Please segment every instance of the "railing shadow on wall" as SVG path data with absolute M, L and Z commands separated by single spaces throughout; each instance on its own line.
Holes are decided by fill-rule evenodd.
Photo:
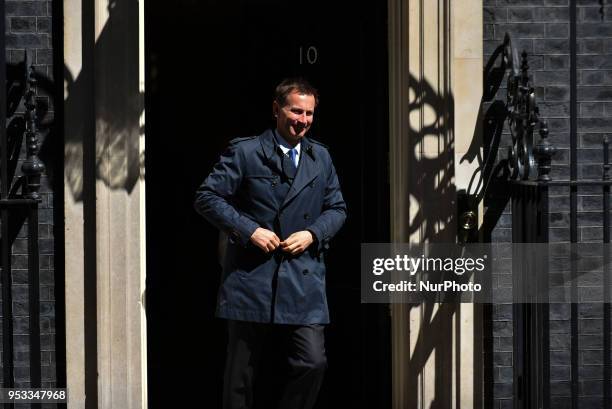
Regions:
M 417 233 L 421 240 L 431 242 L 451 242 L 455 240 L 456 230 L 454 226 L 455 217 L 454 212 L 449 210 L 456 198 L 455 188 L 453 183 L 455 162 L 454 155 L 455 144 L 453 131 L 454 127 L 454 98 L 450 92 L 446 95 L 438 93 L 427 80 L 420 80 L 409 74 L 410 100 L 407 109 L 412 117 L 409 123 L 410 135 L 407 161 L 410 165 L 409 180 L 411 195 L 411 207 L 418 209 L 415 214 L 409 214 L 408 236 L 412 236 Z M 413 112 L 426 112 L 419 116 L 417 125 L 412 122 Z M 437 154 L 425 150 L 426 146 L 430 149 L 435 143 L 437 147 Z M 437 203 L 433 207 L 430 203 Z
M 418 123 L 410 123 L 407 163 L 409 162 L 410 208 L 419 210 L 409 216 L 410 223 L 407 230 L 408 236 L 418 236 L 422 242 L 455 242 L 457 233 L 457 223 L 455 207 L 457 196 L 454 180 L 455 176 L 454 99 L 452 92 L 438 92 L 427 80 L 420 80 L 411 75 L 408 79 L 410 96 L 408 110 L 410 119 Z M 420 324 L 416 340 L 410 342 L 414 348 L 406 365 L 407 371 L 406 383 L 402 386 L 407 389 L 407 408 L 420 408 L 418 389 L 426 366 L 433 359 L 435 371 L 433 394 L 428 398 L 429 408 L 436 409 L 451 407 L 459 401 L 460 388 L 454 388 L 453 379 L 457 382 L 463 369 L 460 346 L 468 334 L 462 334 L 459 327 L 461 311 L 460 304 L 453 302 L 439 303 L 439 299 L 430 299 L 421 304 L 409 305 L 410 309 L 420 308 Z M 478 384 L 480 373 L 475 363 L 469 362 L 467 370 L 474 371 L 474 403 L 478 402 L 482 391 Z M 478 349 L 479 340 L 474 338 L 474 351 Z M 437 154 L 432 153 L 431 147 L 437 146 Z
M 425 80 L 421 80 L 409 75 L 410 97 L 408 108 L 409 116 L 415 119 L 414 112 L 430 111 L 427 119 L 422 114 L 417 118 L 418 124 L 409 123 L 410 133 L 409 149 L 407 161 L 411 164 L 409 178 L 411 197 L 411 208 L 419 208 L 415 215 L 410 215 L 409 235 L 418 234 L 422 241 L 436 242 L 453 241 L 455 237 L 454 221 L 455 212 L 449 210 L 456 197 L 455 187 L 453 182 L 455 162 L 454 157 L 454 99 L 452 93 L 440 94 Z M 453 365 L 449 365 L 453 356 L 451 338 L 459 333 L 453 327 L 453 317 L 457 312 L 457 304 L 443 303 L 436 311 L 434 302 L 425 302 L 423 306 L 421 324 L 413 353 L 408 364 L 408 390 L 416 392 L 409 394 L 409 407 L 417 407 L 418 403 L 419 378 L 431 356 L 435 354 L 435 391 L 431 408 L 448 407 L 453 398 L 451 389 Z M 438 154 L 434 155 L 430 152 L 425 152 L 425 145 L 433 146 L 438 145 Z M 417 201 L 417 206 L 413 206 L 413 201 Z
M 508 181 L 510 177 L 509 162 L 506 158 L 497 161 L 503 131 L 508 115 L 507 102 L 495 98 L 506 76 L 509 66 L 508 58 L 513 58 L 508 53 L 508 49 L 510 38 L 506 37 L 503 43 L 496 48 L 484 67 L 483 78 L 483 95 L 481 101 L 481 108 L 488 104 L 485 114 L 481 116 L 483 126 L 482 153 L 481 155 L 479 141 L 474 138 L 467 153 L 460 161 L 476 156 L 480 164 L 479 168 L 475 171 L 470 184 L 478 184 L 483 187 L 477 190 L 477 195 L 472 199 L 475 204 L 483 201 L 485 211 L 483 215 L 483 222 L 479 230 L 478 236 L 484 242 L 491 242 L 492 234 L 509 202 L 510 198 L 510 192 L 508 188 Z M 469 191 L 475 191 L 471 185 Z
M 56 175 L 49 173 L 50 185 L 62 187 L 65 191 L 60 203 L 64 204 L 64 198 L 71 198 L 72 203 L 82 204 L 83 232 L 83 313 L 87 318 L 83 323 L 84 349 L 83 377 L 86 398 L 85 408 L 94 408 L 98 403 L 97 301 L 96 236 L 96 189 L 99 182 L 112 189 L 130 194 L 138 182 L 144 178 L 144 153 L 141 148 L 141 137 L 144 133 L 144 93 L 140 91 L 139 74 L 140 65 L 138 35 L 125 35 L 139 29 L 132 24 L 139 11 L 139 2 L 134 0 L 114 0 L 108 2 L 106 21 L 97 35 L 95 3 L 82 2 L 80 18 L 73 15 L 70 20 L 80 19 L 80 32 L 72 32 L 61 24 L 53 24 L 53 49 L 55 64 L 54 77 L 64 83 L 62 87 L 49 81 L 48 87 L 59 100 L 54 106 L 58 120 L 49 125 L 49 133 L 42 144 L 40 156 L 48 170 L 63 169 L 63 173 Z M 73 62 L 76 55 L 64 52 L 64 37 L 72 37 L 76 41 L 80 41 L 78 71 L 66 61 Z M 62 2 L 53 2 L 53 20 L 62 21 L 64 13 Z M 117 52 L 118 41 L 123 45 L 122 52 Z M 58 315 L 64 311 L 58 307 Z
M 133 32 L 134 28 L 129 29 L 127 16 L 138 15 L 138 2 L 133 0 L 109 0 L 107 20 L 100 33 L 94 37 L 95 23 L 93 5 L 82 3 L 82 65 L 77 73 L 72 72 L 70 67 L 64 66 L 63 77 L 65 88 L 65 97 L 63 109 L 67 116 L 80 119 L 66 124 L 62 142 L 64 146 L 64 168 L 66 183 L 76 203 L 82 201 L 87 190 L 92 188 L 86 186 L 89 180 L 101 181 L 112 189 L 132 192 L 138 180 L 144 178 L 144 152 L 140 152 L 139 136 L 144 134 L 144 126 L 140 123 L 144 110 L 144 93 L 139 90 L 139 47 L 137 35 L 126 36 L 125 32 Z M 124 45 L 124 52 L 116 53 L 119 38 Z M 92 178 L 87 178 L 88 173 L 93 173 Z M 59 143 L 61 138 L 57 139 L 54 143 Z
M 521 63 L 516 50 L 512 46 L 510 37 L 506 36 L 504 43 L 497 48 L 484 68 L 484 86 L 481 106 L 488 104 L 486 112 L 478 117 L 478 121 L 483 121 L 483 136 L 482 145 L 476 129 L 467 153 L 458 162 L 478 160 L 478 166 L 472 175 L 467 190 L 470 202 L 473 206 L 484 201 L 486 211 L 477 237 L 484 242 L 491 242 L 492 233 L 511 198 L 510 180 L 528 178 L 530 169 L 535 174 L 535 163 L 523 163 L 532 160 L 533 151 L 545 150 L 547 154 L 551 153 L 548 145 L 534 147 L 533 140 L 526 146 L 514 140 L 507 159 L 497 160 L 505 123 L 514 120 L 513 108 L 517 101 L 494 100 L 507 74 L 511 80 L 507 86 L 522 86 L 518 79 L 526 79 L 527 64 L 525 54 Z M 443 204 L 452 203 L 457 194 L 452 183 L 454 164 L 454 140 L 452 135 L 453 100 L 452 95 L 446 97 L 438 95 L 430 85 L 410 78 L 416 97 L 410 105 L 409 110 L 421 109 L 426 104 L 436 111 L 436 120 L 433 124 L 423 127 L 421 132 L 413 130 L 409 158 L 419 171 L 411 173 L 412 191 L 433 193 L 436 206 L 427 206 L 426 193 L 419 203 L 419 212 L 411 219 L 410 234 L 420 231 L 424 241 L 453 241 L 457 230 L 455 217 Z M 448 364 L 454 355 L 450 341 L 454 335 L 459 346 L 461 333 L 452 326 L 452 318 L 460 313 L 458 305 L 451 303 L 435 304 L 436 299 L 424 304 L 420 321 L 421 325 L 409 365 L 408 390 L 418 391 L 420 376 L 431 356 L 435 353 L 435 390 L 431 408 L 445 408 L 456 402 L 456 397 L 452 396 L 453 366 Z M 482 396 L 484 407 L 493 407 L 493 350 L 492 305 L 484 305 L 483 312 L 482 333 L 476 328 L 474 334 L 474 344 L 482 342 L 482 349 L 474 348 L 475 353 L 483 351 L 483 369 L 478 368 L 478 358 L 474 360 L 475 387 L 474 406 Z M 437 137 L 440 148 L 438 157 L 423 157 L 414 153 L 427 137 Z M 409 407 L 417 407 L 419 396 L 410 393 Z M 541 132 L 545 142 L 548 132 L 544 123 Z M 550 156 L 546 168 L 541 170 L 545 176 L 550 170 Z M 448 229 L 435 228 L 439 222 Z M 456 375 L 460 376 L 461 368 L 455 368 Z M 445 124 L 446 129 L 436 127 L 441 123 Z M 477 386 L 478 381 L 485 391 Z M 440 134 L 451 137 L 440 138 Z

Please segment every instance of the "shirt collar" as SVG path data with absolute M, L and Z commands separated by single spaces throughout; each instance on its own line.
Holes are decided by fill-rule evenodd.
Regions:
M 281 136 L 277 130 L 274 131 L 274 132 L 277 142 L 279 145 L 283 153 L 286 154 L 291 149 L 292 149 L 291 145 Z M 294 148 L 296 152 L 296 156 L 299 157 L 301 149 L 301 140 Z

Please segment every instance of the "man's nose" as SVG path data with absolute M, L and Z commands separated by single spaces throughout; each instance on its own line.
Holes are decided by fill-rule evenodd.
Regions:
M 305 114 L 303 114 L 298 116 L 298 121 L 303 124 L 307 124 L 308 122 L 308 116 Z

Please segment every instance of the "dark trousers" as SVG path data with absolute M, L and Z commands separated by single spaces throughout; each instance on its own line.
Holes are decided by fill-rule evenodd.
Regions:
M 223 409 L 251 409 L 253 405 L 253 383 L 262 353 L 264 343 L 272 337 L 282 340 L 286 345 L 279 347 L 278 351 L 287 351 L 287 361 L 289 368 L 287 383 L 284 391 L 278 391 L 281 396 L 279 409 L 310 409 L 315 404 L 327 364 L 324 342 L 324 326 L 319 324 L 301 326 L 294 325 L 267 324 L 228 320 L 228 345 L 224 380 L 223 403 Z

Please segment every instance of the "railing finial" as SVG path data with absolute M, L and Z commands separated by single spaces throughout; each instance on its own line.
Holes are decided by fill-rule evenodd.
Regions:
M 34 67 L 31 65 L 27 81 L 25 97 L 25 106 L 26 110 L 24 115 L 26 126 L 25 134 L 26 140 L 27 157 L 22 166 L 22 170 L 26 178 L 24 190 L 24 197 L 37 200 L 40 200 L 39 189 L 40 191 L 41 176 L 45 169 L 44 165 L 38 156 L 40 147 L 38 137 L 38 133 L 36 125 L 37 118 L 36 109 L 36 90 L 37 82 Z
M 556 151 L 556 148 L 552 145 L 548 139 L 549 132 L 547 121 L 541 121 L 539 130 L 540 136 L 540 140 L 534 149 L 534 155 L 536 158 L 538 165 L 538 181 L 550 181 L 551 179 L 549 174 L 551 171 L 551 161 L 552 157 Z
M 529 70 L 528 55 L 526 51 L 522 51 L 520 59 L 516 50 L 513 46 L 510 36 L 506 33 L 504 44 L 505 61 L 511 62 L 506 68 L 508 77 L 506 106 L 507 112 L 507 119 L 512 139 L 512 145 L 508 151 L 508 164 L 509 178 L 516 180 L 527 180 L 532 179 L 537 169 L 537 181 L 550 181 L 551 163 L 551 158 L 556 150 L 548 140 L 548 126 L 540 120 L 536 97 L 535 88 L 529 77 Z M 540 122 L 539 132 L 542 139 L 534 147 L 534 133 L 537 127 Z

